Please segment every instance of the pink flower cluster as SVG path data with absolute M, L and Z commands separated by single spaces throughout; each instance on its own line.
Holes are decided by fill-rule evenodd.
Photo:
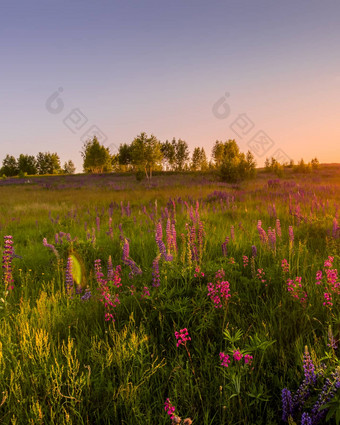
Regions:
M 207 284 L 208 295 L 212 300 L 214 304 L 215 308 L 222 308 L 223 299 L 226 303 L 231 296 L 230 291 L 230 285 L 228 281 L 222 280 L 224 278 L 225 274 L 224 270 L 219 270 L 215 276 L 216 282 L 215 284 L 211 282 Z
M 289 271 L 289 264 L 287 260 L 288 259 L 283 259 L 281 263 L 281 265 L 283 273 L 288 273 Z
M 265 243 L 265 245 L 268 241 L 268 237 L 267 234 L 263 228 L 262 227 L 262 222 L 263 221 L 259 220 L 258 221 L 257 227 L 260 238 L 261 243 Z
M 188 332 L 187 328 L 182 328 L 178 333 L 176 330 L 175 335 L 175 336 L 177 340 L 177 347 L 179 347 L 182 343 L 185 347 L 188 340 L 189 342 L 191 339 L 188 333 Z
M 221 352 L 219 353 L 221 364 L 221 366 L 226 367 L 228 367 L 231 361 L 230 360 L 229 355 L 224 353 L 225 352 Z
M 289 279 L 287 281 L 287 289 L 291 294 L 294 298 L 299 299 L 299 300 L 302 304 L 306 302 L 307 298 L 307 294 L 303 289 L 301 281 L 302 281 L 302 277 L 296 277 L 295 280 Z
M 249 365 L 251 364 L 253 360 L 253 356 L 248 354 L 243 355 L 239 350 L 233 350 L 233 359 L 237 362 L 241 361 L 243 357 L 244 359 L 244 363 Z M 230 357 L 229 355 L 224 353 L 225 352 L 220 352 L 219 355 L 221 363 L 221 366 L 226 367 L 228 367 L 231 362 Z
M 201 271 L 199 266 L 198 266 L 196 267 L 195 268 L 195 272 L 194 277 L 196 278 L 203 277 L 206 275 L 202 272 Z
M 338 270 L 333 268 L 334 257 L 330 256 L 324 261 L 324 273 L 320 270 L 317 271 L 316 276 L 316 282 L 315 280 L 316 285 L 320 285 L 323 283 L 323 279 L 325 276 L 324 284 L 323 305 L 330 308 L 333 306 L 333 295 L 335 294 L 340 295 L 340 282 L 338 279 Z
M 175 406 L 172 405 L 169 398 L 167 398 L 164 404 L 164 406 L 166 413 L 170 416 L 171 420 L 175 415 L 174 414 L 175 410 Z
M 263 268 L 259 269 L 257 271 L 257 277 L 262 283 L 266 283 L 265 274 L 264 270 L 263 269 Z
M 102 271 L 101 260 L 96 258 L 95 263 L 95 271 L 96 279 L 99 285 L 98 289 L 101 293 L 100 300 L 104 304 L 105 310 L 105 321 L 114 321 L 113 309 L 117 307 L 118 303 L 120 305 L 119 294 L 112 291 L 110 287 L 110 282 L 115 289 L 121 287 L 121 267 L 117 266 L 115 270 L 113 268 L 111 258 L 109 258 L 108 267 L 108 279 L 105 279 Z
M 244 254 L 242 258 L 243 260 L 243 264 L 244 268 L 248 265 L 249 261 L 249 258 L 245 255 Z

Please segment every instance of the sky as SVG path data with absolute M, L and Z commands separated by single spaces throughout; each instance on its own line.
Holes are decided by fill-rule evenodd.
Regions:
M 129 143 L 142 131 L 154 135 L 162 141 L 181 138 L 187 142 L 191 153 L 196 146 L 204 147 L 209 157 L 215 140 L 235 139 L 242 151 L 252 150 L 258 165 L 262 165 L 266 157 L 309 161 L 316 156 L 322 164 L 340 162 L 340 2 L 336 0 L 284 0 L 205 0 L 123 0 L 119 1 L 59 0 L 14 0 L 1 2 L 0 25 L 0 126 L 1 130 L 0 161 L 8 154 L 18 157 L 22 153 L 35 155 L 40 151 L 58 152 L 62 162 L 72 159 L 80 173 L 82 169 L 82 143 L 95 135 L 115 154 L 121 143 Z

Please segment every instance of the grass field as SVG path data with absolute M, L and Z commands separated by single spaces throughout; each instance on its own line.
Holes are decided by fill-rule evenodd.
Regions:
M 338 423 L 340 419 L 340 370 L 338 342 L 340 338 L 340 232 L 339 227 L 340 165 L 324 166 L 309 175 L 288 174 L 283 179 L 261 172 L 255 181 L 236 185 L 220 183 L 210 174 L 161 174 L 154 177 L 151 185 L 123 175 L 51 177 L 0 180 L 0 242 L 3 261 L 0 320 L 0 424 L 169 424 L 173 423 L 200 424 L 317 424 Z

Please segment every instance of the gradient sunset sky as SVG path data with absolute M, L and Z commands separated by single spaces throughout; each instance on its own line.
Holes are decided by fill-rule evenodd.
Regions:
M 180 0 L 164 1 L 136 0 L 132 1 L 15 0 L 1 3 L 0 28 L 1 77 L 0 82 L 1 133 L 0 154 L 1 163 L 6 154 L 17 156 L 21 153 L 36 154 L 40 151 L 58 152 L 62 161 L 73 159 L 79 173 L 82 169 L 81 148 L 85 136 L 100 130 L 103 142 L 114 153 L 120 143 L 129 142 L 142 131 L 155 134 L 161 141 L 175 137 L 186 140 L 191 151 L 196 146 L 203 146 L 209 156 L 215 140 L 235 139 L 243 152 L 249 149 L 248 143 L 262 131 L 272 142 L 268 152 L 254 155 L 259 165 L 279 150 L 296 161 L 302 157 L 308 161 L 316 156 L 323 163 L 340 162 L 340 2 L 313 0 L 248 0 L 222 1 Z

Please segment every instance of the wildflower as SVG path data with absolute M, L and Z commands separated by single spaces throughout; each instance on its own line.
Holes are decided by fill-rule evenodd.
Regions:
M 54 253 L 57 258 L 59 258 L 59 254 L 54 245 L 48 243 L 46 238 L 43 238 L 43 245 L 48 248 Z
M 175 416 L 174 413 L 176 408 L 171 403 L 169 398 L 167 398 L 164 404 L 164 407 L 166 412 L 171 418 L 171 419 Z
M 257 249 L 255 245 L 252 245 L 252 257 L 256 258 L 257 254 Z
M 302 415 L 301 420 L 301 425 L 312 425 L 312 420 L 310 416 L 309 417 L 308 413 L 304 412 Z
M 257 227 L 260 238 L 261 243 L 267 243 L 268 241 L 268 237 L 265 231 L 262 227 L 262 222 L 263 221 L 259 220 L 258 221 Z
M 239 361 L 242 359 L 243 355 L 239 350 L 234 350 L 233 352 L 233 356 L 234 360 Z
M 230 360 L 229 355 L 224 353 L 225 352 L 221 352 L 219 353 L 221 364 L 221 366 L 226 367 L 228 367 L 231 361 Z
M 261 268 L 257 270 L 257 277 L 262 283 L 266 283 L 265 274 L 264 270 L 262 269 L 264 268 Z
M 190 341 L 191 339 L 188 333 L 188 332 L 187 328 L 182 328 L 178 333 L 176 330 L 175 335 L 175 336 L 177 340 L 177 347 L 178 347 L 182 344 L 186 346 L 187 341 Z
M 316 277 L 316 282 L 314 282 L 318 285 L 320 285 L 322 280 L 322 272 L 320 269 L 318 272 L 317 270 Z
M 282 391 L 281 395 L 282 401 L 282 419 L 284 422 L 288 422 L 288 418 L 292 415 L 293 409 L 293 405 L 291 392 L 286 388 L 285 387 Z
M 219 270 L 216 274 L 216 278 L 217 282 L 216 284 L 211 283 L 211 282 L 207 284 L 208 293 L 208 297 L 210 297 L 215 305 L 215 308 L 221 308 L 222 306 L 222 301 L 225 300 L 225 302 L 231 297 L 230 290 L 230 285 L 228 281 L 221 280 L 219 279 L 223 279 L 224 275 L 224 271 L 223 270 Z
M 72 295 L 73 287 L 74 284 L 72 272 L 72 258 L 73 257 L 69 256 L 67 262 L 65 276 L 65 285 L 66 293 L 70 296 Z
M 243 255 L 242 260 L 243 258 L 243 266 L 245 267 L 247 266 L 249 262 L 249 258 L 247 256 Z
M 283 273 L 288 273 L 289 271 L 289 264 L 287 260 L 288 259 L 283 259 L 281 263 L 281 265 Z
M 150 294 L 149 290 L 147 286 L 144 286 L 142 294 L 141 293 L 141 298 L 149 297 L 150 295 Z
M 278 219 L 276 219 L 276 232 L 278 237 L 281 237 L 282 236 L 281 227 L 280 220 Z
M 253 356 L 248 354 L 245 354 L 244 357 L 245 364 L 249 364 L 249 365 L 251 364 L 253 360 Z
M 330 256 L 329 255 L 327 260 L 325 260 L 324 265 L 325 268 L 331 268 L 333 264 L 334 258 L 335 257 Z
M 2 267 L 4 271 L 3 276 L 3 280 L 5 288 L 5 290 L 8 290 L 13 289 L 13 281 L 14 283 L 12 272 L 12 262 L 14 255 L 13 243 L 13 239 L 10 235 L 8 236 L 4 236 L 4 240 L 3 263 Z
M 91 291 L 89 287 L 88 286 L 85 290 L 85 294 L 81 297 L 81 300 L 84 301 L 84 302 L 89 300 L 92 296 L 92 295 Z
M 327 346 L 335 350 L 336 348 L 337 350 L 337 342 L 334 337 L 333 334 L 331 326 L 329 326 L 328 333 L 328 342 Z
M 152 281 L 153 281 L 152 285 L 155 287 L 159 287 L 160 285 L 160 280 L 159 265 L 160 255 L 159 255 L 153 260 L 152 267 Z
M 293 243 L 294 241 L 294 237 L 293 226 L 289 226 L 289 239 L 290 243 Z
M 308 348 L 306 345 L 305 350 L 303 364 L 304 371 L 305 381 L 308 384 L 315 384 L 316 382 L 316 378 L 314 365 L 309 353 Z

